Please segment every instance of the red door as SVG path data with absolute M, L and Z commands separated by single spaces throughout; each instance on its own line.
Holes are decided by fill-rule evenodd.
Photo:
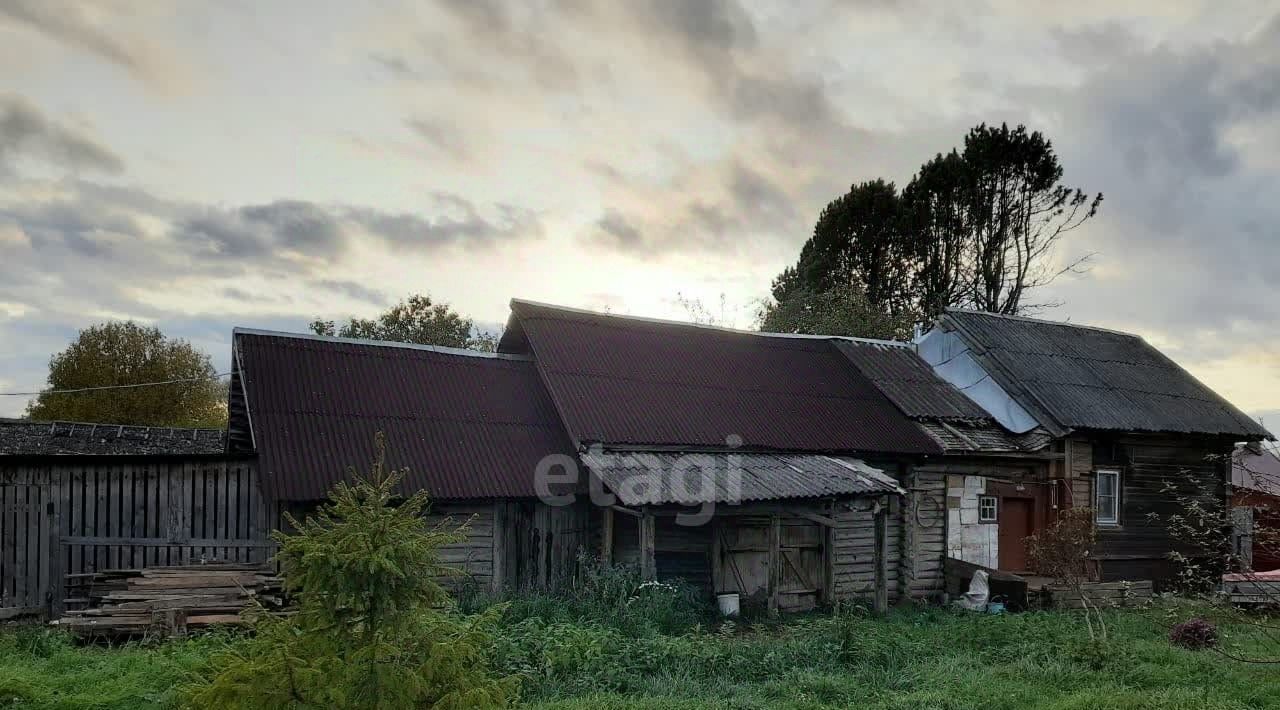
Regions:
M 1028 567 L 1026 538 L 1033 532 L 1033 499 L 1005 497 L 1001 499 L 1000 516 L 998 522 L 998 547 L 999 569 L 1014 572 L 1026 571 Z

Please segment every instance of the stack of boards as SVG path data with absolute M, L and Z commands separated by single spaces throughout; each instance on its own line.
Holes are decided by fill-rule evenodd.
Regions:
M 182 635 L 188 630 L 218 625 L 238 625 L 246 622 L 241 612 L 261 607 L 269 612 L 279 612 L 284 604 L 282 581 L 273 571 L 259 565 L 212 563 L 127 570 L 113 570 L 68 576 L 68 606 L 83 605 L 82 609 L 67 611 L 64 617 L 51 623 L 84 635 Z

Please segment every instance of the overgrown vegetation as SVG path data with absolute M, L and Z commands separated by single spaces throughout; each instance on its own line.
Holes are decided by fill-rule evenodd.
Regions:
M 1112 638 L 1105 649 L 1091 644 L 1076 612 L 1043 612 L 995 616 L 935 610 L 905 610 L 878 619 L 856 612 L 836 616 L 817 615 L 776 622 L 694 625 L 675 633 L 631 633 L 629 620 L 580 618 L 586 607 L 556 613 L 536 597 L 519 604 L 489 608 L 504 619 L 492 629 L 489 660 L 498 674 L 520 674 L 523 701 L 535 708 L 820 708 L 857 707 L 902 710 L 918 708 L 1008 710 L 1029 708 L 1234 710 L 1277 707 L 1275 667 L 1235 663 L 1222 654 L 1249 656 L 1265 639 L 1232 610 L 1165 601 L 1146 610 L 1104 611 Z M 226 653 L 243 653 L 254 642 L 220 634 L 157 646 L 132 645 L 121 648 L 76 647 L 62 637 L 45 631 L 0 632 L 0 707 L 73 708 L 178 708 L 173 686 L 211 671 Z M 1172 645 L 1168 637 L 1174 624 L 1196 615 L 1214 619 L 1222 651 L 1188 651 Z M 535 609 L 549 616 L 519 617 Z M 466 623 L 459 615 L 450 613 L 451 623 Z
M 1085 585 L 1094 580 L 1092 554 L 1097 542 L 1097 530 L 1094 520 L 1094 511 L 1090 508 L 1073 508 L 1061 512 L 1053 524 L 1027 539 L 1028 559 L 1031 568 L 1041 574 L 1051 577 L 1075 592 L 1083 604 L 1086 626 L 1091 642 L 1106 643 L 1107 629 L 1105 617 L 1090 599 Z

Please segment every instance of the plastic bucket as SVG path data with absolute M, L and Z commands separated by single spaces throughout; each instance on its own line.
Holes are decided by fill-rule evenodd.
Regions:
M 721 615 L 727 617 L 735 617 L 739 615 L 740 611 L 740 597 L 739 593 L 725 593 L 717 595 L 717 603 L 718 609 Z

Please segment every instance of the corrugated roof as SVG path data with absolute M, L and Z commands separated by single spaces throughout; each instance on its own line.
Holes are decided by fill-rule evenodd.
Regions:
M 906 415 L 914 420 L 949 453 L 1019 453 L 1039 451 L 1049 443 L 1052 437 L 1039 427 L 1028 434 L 1018 435 L 1006 430 L 975 402 L 953 385 L 937 375 L 910 344 L 862 340 L 836 340 L 835 346 Z
M 1232 456 L 1232 485 L 1239 489 L 1251 490 L 1275 496 L 1280 496 L 1280 458 L 1274 448 L 1259 446 L 1251 444 L 1237 447 Z
M 1015 434 L 1006 430 L 994 421 L 959 421 L 921 420 L 920 425 L 933 436 L 948 453 L 1030 453 L 1044 450 L 1054 440 L 1051 434 L 1039 428 L 1025 434 Z
M 410 467 L 406 488 L 425 489 L 436 499 L 534 496 L 534 471 L 545 455 L 574 453 L 532 363 L 525 359 L 411 345 L 240 330 L 235 333 L 236 366 L 244 392 L 265 491 L 273 497 L 295 500 L 320 499 L 351 465 L 366 472 L 376 431 L 387 434 L 387 463 L 393 467 Z
M 870 341 L 838 340 L 834 345 L 908 417 L 947 420 L 990 420 L 990 415 L 951 384 L 940 378 L 914 351 L 909 345 Z
M 514 300 L 512 320 L 500 349 L 530 348 L 570 435 L 582 446 L 598 442 L 610 446 L 671 446 L 687 448 L 725 448 L 727 437 L 739 436 L 746 450 L 840 453 L 871 452 L 914 454 L 942 453 L 938 445 L 906 418 L 825 338 L 776 336 L 680 323 L 598 314 Z
M 726 503 L 820 497 L 901 494 L 905 493 L 890 476 L 858 459 L 794 454 L 608 452 L 593 450 L 582 455 L 583 462 L 626 505 Z
M 970 344 L 979 363 L 1024 406 L 1041 418 L 1044 426 L 1061 430 L 1082 429 L 1220 435 L 1248 438 L 1271 438 L 1264 428 L 1138 336 L 1091 327 L 969 311 L 949 311 L 940 319 L 943 327 L 953 328 Z
M 18 419 L 0 419 L 0 455 L 207 455 L 224 453 L 226 446 L 226 434 L 225 430 L 156 427 L 68 422 L 46 422 Z

